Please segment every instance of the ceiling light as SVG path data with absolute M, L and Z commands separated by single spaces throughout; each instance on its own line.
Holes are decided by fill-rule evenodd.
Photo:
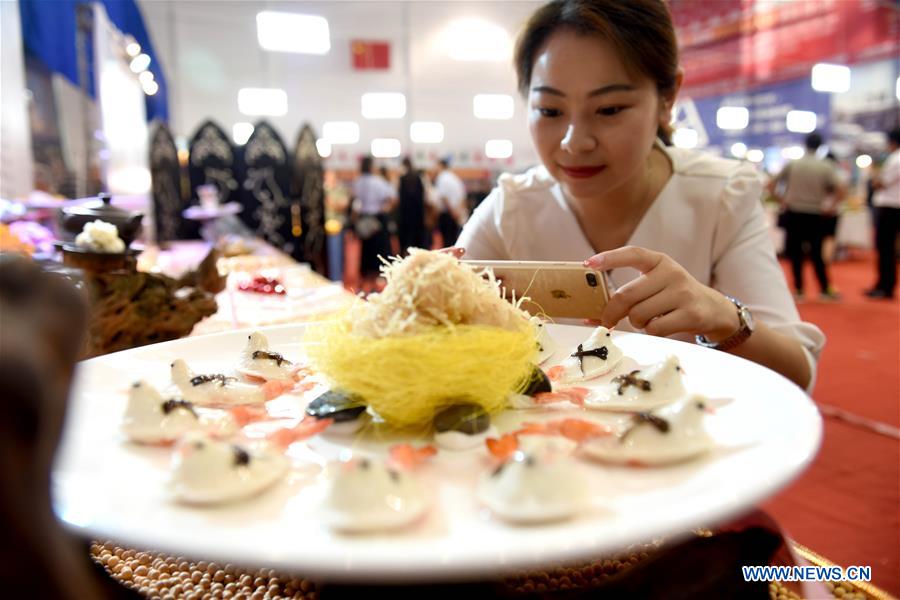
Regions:
M 142 53 L 134 57 L 130 63 L 129 67 L 131 71 L 135 73 L 139 73 L 147 69 L 150 65 L 151 59 L 147 54 Z
M 818 63 L 812 67 L 811 84 L 813 89 L 817 91 L 824 92 L 841 93 L 846 92 L 850 89 L 851 81 L 851 75 L 850 68 L 846 66 L 824 63 Z
M 324 17 L 311 15 L 271 11 L 262 11 L 256 15 L 258 42 L 263 49 L 271 51 L 313 54 L 323 55 L 330 51 L 330 37 L 328 21 Z
M 332 146 L 330 142 L 324 138 L 316 139 L 316 146 L 319 156 L 323 158 L 327 158 L 331 156 L 332 150 Z
M 872 157 L 866 154 L 862 154 L 857 157 L 855 161 L 857 166 L 861 169 L 865 169 L 871 166 L 872 162 Z
M 400 93 L 364 93 L 361 98 L 362 116 L 368 119 L 399 119 L 404 117 L 406 113 L 406 99 L 404 94 Z
M 479 94 L 474 96 L 473 101 L 473 110 L 475 118 L 484 119 L 512 119 L 514 112 L 514 100 L 512 96 L 503 94 Z
M 745 129 L 749 122 L 749 112 L 747 108 L 743 107 L 720 107 L 717 112 L 716 117 L 717 126 L 721 129 L 726 130 L 738 130 Z
M 786 115 L 786 127 L 788 131 L 799 133 L 809 133 L 815 130 L 817 125 L 817 117 L 816 112 L 799 110 L 791 110 Z
M 673 133 L 672 142 L 676 147 L 683 148 L 695 148 L 698 144 L 699 135 L 696 130 L 689 128 L 678 128 Z
M 138 79 L 142 85 L 146 85 L 150 82 L 154 81 L 154 74 L 150 71 L 144 71 L 139 74 Z
M 157 82 L 151 80 L 146 83 L 142 83 L 142 88 L 145 94 L 149 96 L 152 96 L 156 94 L 159 88 Z
M 287 114 L 287 95 L 284 90 L 275 88 L 241 88 L 238 93 L 238 103 L 239 111 L 243 114 L 251 116 L 281 116 Z
M 248 122 L 236 122 L 232 128 L 232 135 L 235 145 L 245 145 L 254 130 L 254 126 Z
M 781 156 L 786 159 L 796 160 L 803 157 L 804 153 L 804 149 L 800 146 L 792 146 L 781 149 Z
M 762 150 L 758 149 L 751 149 L 747 151 L 746 156 L 747 160 L 751 162 L 758 163 L 762 162 L 764 159 L 764 154 Z
M 488 140 L 485 144 L 485 154 L 488 158 L 497 159 L 503 159 L 511 157 L 513 153 L 513 146 L 511 140 L 499 139 L 492 140 Z
M 401 152 L 401 145 L 400 140 L 391 138 L 377 138 L 372 140 L 371 145 L 371 153 L 373 157 L 380 158 L 395 158 L 400 156 Z
M 441 143 L 444 138 L 444 127 L 442 123 L 438 122 L 423 122 L 413 122 L 410 126 L 410 137 L 413 143 Z
M 737 142 L 732 144 L 730 148 L 730 152 L 735 158 L 742 159 L 746 157 L 748 152 L 748 149 L 745 143 Z
M 325 122 L 323 125 L 323 138 L 328 141 L 331 145 L 338 144 L 354 144 L 359 141 L 360 133 L 359 127 L 356 122 L 348 121 L 336 121 L 334 122 Z
M 126 45 L 125 50 L 126 54 L 130 57 L 135 58 L 141 51 L 141 47 L 136 41 L 131 41 Z
M 444 47 L 446 52 L 452 59 L 460 61 L 505 61 L 511 57 L 512 42 L 509 34 L 502 26 L 480 19 L 461 19 L 450 24 L 444 34 Z

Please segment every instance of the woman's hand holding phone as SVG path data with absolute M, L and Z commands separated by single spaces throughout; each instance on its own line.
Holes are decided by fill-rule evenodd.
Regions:
M 699 282 L 668 255 L 639 247 L 626 246 L 592 256 L 584 262 L 585 266 L 604 271 L 631 266 L 641 272 L 641 276 L 618 289 L 611 296 L 599 321 L 603 326 L 612 327 L 627 316 L 634 327 L 656 336 L 667 336 L 678 333 L 700 334 L 713 341 L 725 339 L 737 330 L 740 324 L 734 305 L 721 293 Z

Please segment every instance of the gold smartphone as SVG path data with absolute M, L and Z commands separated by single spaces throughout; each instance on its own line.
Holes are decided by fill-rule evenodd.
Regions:
M 530 300 L 523 302 L 522 307 L 533 315 L 545 315 L 552 318 L 599 319 L 608 301 L 608 294 L 606 278 L 604 272 L 585 267 L 581 262 L 497 261 L 465 260 L 462 261 L 477 268 L 490 268 L 507 290 L 507 299 L 514 290 L 516 298 L 527 296 Z

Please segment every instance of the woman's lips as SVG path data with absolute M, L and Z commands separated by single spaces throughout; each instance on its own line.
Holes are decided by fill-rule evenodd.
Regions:
M 569 177 L 579 179 L 592 177 L 600 173 L 606 168 L 605 165 L 582 167 L 565 167 L 560 165 L 560 169 Z

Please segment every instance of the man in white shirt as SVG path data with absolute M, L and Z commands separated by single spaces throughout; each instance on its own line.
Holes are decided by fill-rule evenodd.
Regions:
M 447 159 L 441 159 L 439 163 L 439 170 L 435 183 L 435 194 L 438 207 L 438 226 L 443 238 L 443 246 L 448 247 L 454 245 L 464 224 L 468 217 L 468 211 L 466 203 L 466 190 L 463 181 L 449 169 L 449 163 Z
M 893 298 L 897 278 L 896 243 L 897 234 L 900 229 L 900 127 L 888 132 L 888 142 L 889 154 L 874 185 L 876 191 L 871 202 L 876 209 L 876 246 L 878 254 L 878 280 L 873 289 L 867 291 L 866 295 L 873 298 Z

